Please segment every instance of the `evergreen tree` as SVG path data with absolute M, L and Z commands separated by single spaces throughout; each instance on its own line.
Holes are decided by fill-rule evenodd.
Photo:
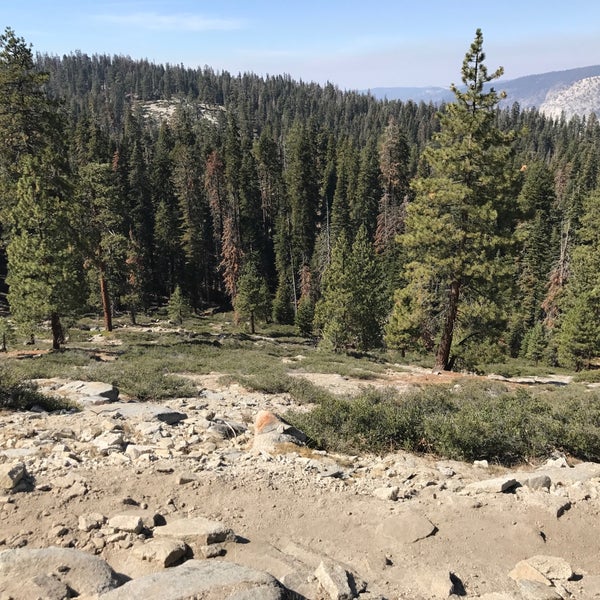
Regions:
M 562 318 L 558 340 L 558 359 L 560 364 L 573 367 L 578 371 L 585 367 L 589 368 L 591 359 L 596 356 L 600 355 L 600 291 L 596 288 L 579 296 L 571 307 Z
M 167 306 L 167 313 L 170 320 L 180 325 L 184 322 L 182 321 L 191 314 L 192 310 L 188 300 L 183 294 L 179 285 L 177 285 L 170 297 Z
M 351 250 L 348 272 L 348 282 L 351 293 L 351 298 L 349 308 L 350 332 L 354 346 L 359 350 L 368 350 L 382 346 L 383 327 L 387 313 L 388 303 L 380 266 L 373 245 L 369 239 L 366 226 L 361 224 Z
M 10 287 L 7 298 L 15 321 L 21 324 L 35 323 L 45 319 L 51 319 L 52 349 L 59 349 L 65 338 L 60 317 L 82 310 L 84 303 L 84 282 L 81 257 L 78 247 L 74 244 L 75 234 L 70 223 L 80 220 L 73 215 L 74 208 L 68 182 L 60 168 L 61 160 L 47 149 L 41 157 L 24 157 L 21 161 L 22 174 L 17 186 L 17 201 L 9 216 L 10 240 L 7 247 L 9 270 L 7 281 Z
M 489 76 L 484 61 L 482 31 L 477 30 L 475 39 L 463 61 L 462 76 L 465 91 L 452 87 L 456 99 L 440 116 L 441 130 L 423 154 L 430 173 L 414 180 L 415 200 L 409 204 L 402 246 L 409 260 L 405 274 L 409 287 L 427 291 L 429 309 L 423 329 L 433 327 L 437 334 L 436 367 L 442 369 L 452 368 L 451 353 L 455 331 L 459 323 L 463 328 L 463 338 L 488 335 L 490 325 L 497 325 L 499 317 L 498 304 L 499 288 L 510 271 L 512 261 L 508 249 L 508 239 L 511 233 L 510 180 L 508 171 L 510 150 L 510 139 L 495 124 L 497 106 L 502 96 L 486 84 L 503 74 L 501 68 Z M 406 307 L 396 304 L 394 309 L 401 311 Z
M 345 232 L 341 232 L 332 250 L 331 262 L 325 271 L 322 282 L 322 294 L 315 308 L 315 325 L 321 333 L 324 344 L 337 352 L 349 346 L 363 351 L 381 346 L 387 305 L 379 267 L 373 247 L 367 236 L 366 227 L 361 226 L 352 247 L 349 246 Z
M 48 80 L 48 74 L 36 68 L 31 47 L 9 27 L 0 36 L 0 192 L 3 198 L 2 211 L 9 209 L 14 198 L 14 188 L 21 175 L 21 159 L 25 156 L 37 153 L 57 138 L 57 110 L 43 89 Z
M 123 219 L 119 211 L 117 190 L 114 184 L 114 174 L 109 164 L 89 163 L 80 170 L 76 194 L 76 200 L 81 210 L 80 214 L 82 219 L 79 225 L 79 235 L 86 268 L 93 269 L 98 278 L 101 303 L 106 331 L 112 331 L 112 321 L 113 305 L 109 291 L 111 280 L 119 290 L 123 285 L 118 285 L 125 276 L 125 256 L 127 240 L 123 234 Z
M 544 318 L 542 305 L 547 293 L 548 283 L 553 264 L 557 258 L 553 241 L 557 224 L 554 212 L 555 194 L 552 174 L 546 165 L 539 163 L 527 167 L 525 181 L 518 199 L 523 218 L 515 233 L 519 248 L 516 291 L 520 299 L 511 316 L 509 330 L 511 351 L 517 355 L 523 335 Z M 539 326 L 534 335 L 538 337 Z
M 350 341 L 348 309 L 351 301 L 351 293 L 348 281 L 348 275 L 347 271 L 350 252 L 348 240 L 343 230 L 332 247 L 331 260 L 324 272 L 321 283 L 321 296 L 315 305 L 314 325 L 315 329 L 321 336 L 323 345 L 330 347 L 336 352 L 340 352 L 349 345 Z
M 257 319 L 268 319 L 271 310 L 269 293 L 266 280 L 260 273 L 257 264 L 256 257 L 252 257 L 244 263 L 237 284 L 237 293 L 234 299 L 234 308 L 238 319 L 248 318 L 250 322 L 250 333 L 255 334 L 255 323 Z

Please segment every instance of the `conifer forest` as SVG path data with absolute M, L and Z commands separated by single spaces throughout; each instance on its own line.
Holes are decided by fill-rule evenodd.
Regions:
M 50 325 L 54 348 L 61 348 L 68 320 L 95 311 L 109 331 L 116 311 L 135 316 L 167 305 L 173 311 L 233 310 L 254 333 L 266 321 L 296 326 L 298 333 L 336 351 L 364 352 L 380 348 L 432 355 L 438 369 L 469 369 L 476 361 L 500 362 L 508 356 L 581 370 L 593 366 L 600 352 L 600 124 L 595 116 L 555 120 L 503 98 L 501 56 L 487 60 L 481 30 L 467 43 L 461 78 L 453 88 L 455 100 L 445 105 L 379 100 L 368 94 L 293 80 L 285 75 L 262 77 L 150 62 L 122 56 L 72 54 L 59 57 L 36 52 L 9 27 L 0 37 L 0 154 L 1 300 L 13 325 L 24 331 L 43 321 Z

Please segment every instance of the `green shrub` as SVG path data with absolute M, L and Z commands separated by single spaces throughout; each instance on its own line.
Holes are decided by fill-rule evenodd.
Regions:
M 522 389 L 510 390 L 496 383 L 488 382 L 429 387 L 401 396 L 372 389 L 353 397 L 326 397 L 309 413 L 291 412 L 285 417 L 308 435 L 316 446 L 329 450 L 355 453 L 360 452 L 383 453 L 400 449 L 416 452 L 428 452 L 453 459 L 469 461 L 483 459 L 507 465 L 543 458 L 557 448 L 584 460 L 600 460 L 600 397 L 582 391 L 558 392 L 545 388 L 536 394 Z
M 69 402 L 65 400 L 47 396 L 38 391 L 33 384 L 21 381 L 2 367 L 0 370 L 0 410 L 30 410 L 33 406 L 38 406 L 48 411 L 52 411 L 64 409 L 72 409 L 73 405 Z

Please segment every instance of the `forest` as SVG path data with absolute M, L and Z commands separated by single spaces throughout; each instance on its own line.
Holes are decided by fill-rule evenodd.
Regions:
M 126 312 L 132 317 L 167 305 L 171 314 L 230 308 L 254 333 L 264 321 L 295 325 L 299 334 L 337 352 L 364 352 L 379 349 L 432 355 L 437 369 L 466 369 L 512 357 L 579 370 L 593 367 L 600 352 L 600 124 L 596 117 L 550 120 L 534 109 L 500 108 L 502 68 L 488 73 L 481 30 L 467 49 L 454 102 L 444 105 L 376 100 L 372 95 L 293 80 L 285 75 L 265 77 L 150 62 L 123 56 L 72 54 L 60 57 L 37 53 L 9 27 L 0 37 L 0 224 L 2 232 L 1 299 L 9 312 L 0 325 L 32 336 L 40 322 L 49 322 L 55 350 L 64 343 L 65 324 L 79 315 L 96 311 L 109 332 L 115 312 Z

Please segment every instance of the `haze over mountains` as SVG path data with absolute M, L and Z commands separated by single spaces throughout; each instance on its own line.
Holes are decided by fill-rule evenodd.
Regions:
M 531 75 L 509 80 L 498 80 L 495 86 L 497 90 L 504 90 L 508 96 L 502 103 L 509 106 L 516 102 L 523 108 L 537 107 L 544 115 L 554 118 L 560 118 L 563 113 L 567 119 L 575 115 L 584 116 L 593 112 L 600 116 L 600 65 L 565 70 Z M 374 88 L 369 91 L 377 98 L 392 100 L 408 100 L 438 103 L 452 100 L 454 96 L 449 88 L 435 87 L 389 87 L 387 88 Z

